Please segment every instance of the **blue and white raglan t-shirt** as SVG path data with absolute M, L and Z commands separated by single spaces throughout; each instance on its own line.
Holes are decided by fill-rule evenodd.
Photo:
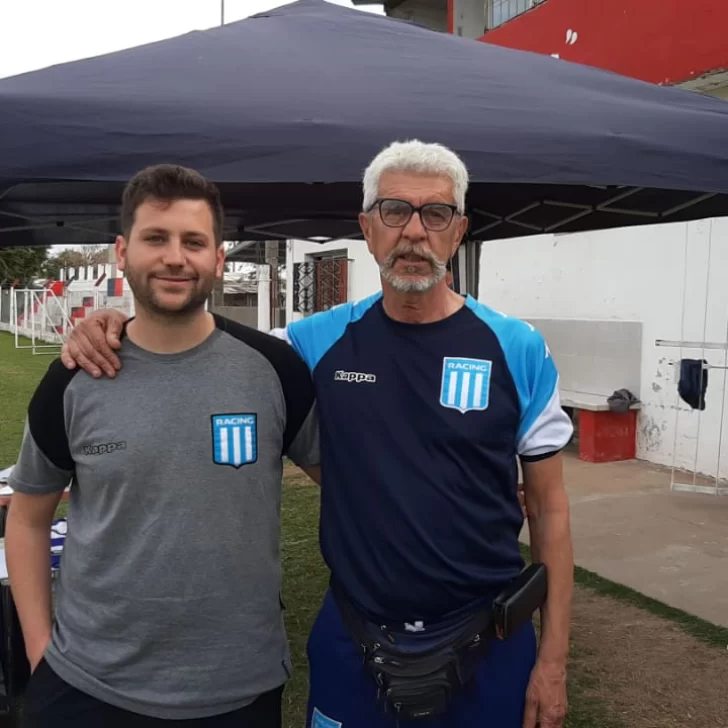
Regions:
M 297 350 L 312 371 L 320 416 L 322 487 L 320 537 L 323 556 L 336 580 L 362 612 L 374 619 L 393 621 L 433 620 L 465 610 L 489 598 L 524 567 L 517 542 L 524 518 L 517 498 L 518 460 L 537 460 L 557 454 L 569 442 L 574 428 L 560 404 L 557 369 L 543 337 L 531 325 L 488 308 L 468 296 L 463 307 L 447 319 L 425 325 L 396 322 L 385 313 L 380 292 L 359 302 L 348 303 L 290 324 L 281 334 Z

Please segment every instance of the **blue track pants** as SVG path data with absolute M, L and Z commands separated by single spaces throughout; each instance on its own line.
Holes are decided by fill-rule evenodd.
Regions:
M 311 681 L 306 728 L 470 728 L 521 728 L 527 687 L 536 656 L 536 640 L 533 626 L 529 623 L 507 641 L 493 639 L 479 665 L 475 682 L 471 689 L 455 697 L 447 714 L 438 718 L 413 721 L 399 721 L 385 712 L 377 700 L 374 680 L 363 665 L 361 654 L 347 630 L 332 595 L 328 591 L 309 638 L 308 651 Z

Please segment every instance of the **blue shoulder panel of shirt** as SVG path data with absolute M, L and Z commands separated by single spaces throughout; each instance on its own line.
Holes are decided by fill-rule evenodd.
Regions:
M 482 322 L 492 330 L 499 342 L 517 390 L 522 414 L 518 437 L 522 437 L 532 426 L 547 406 L 557 386 L 558 373 L 545 341 L 539 332 L 527 322 L 502 314 L 467 296 L 466 305 Z M 324 356 L 345 334 L 348 326 L 361 319 L 383 296 L 379 292 L 359 301 L 346 303 L 289 324 L 287 330 L 289 341 L 313 371 Z
M 380 292 L 359 301 L 342 304 L 324 312 L 317 313 L 295 322 L 290 323 L 287 327 L 288 339 L 299 354 L 313 371 L 324 356 L 344 334 L 349 325 L 361 319 L 382 296 Z

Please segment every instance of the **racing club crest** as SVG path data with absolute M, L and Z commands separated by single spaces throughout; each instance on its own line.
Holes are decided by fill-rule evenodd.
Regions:
M 463 413 L 470 411 L 487 409 L 489 402 L 492 362 L 488 360 L 483 360 L 467 358 L 445 357 L 443 361 L 440 401 L 441 406 L 455 409 Z
M 213 454 L 214 463 L 222 465 L 229 465 L 235 468 L 256 462 L 258 457 L 257 446 L 257 414 L 246 413 L 248 414 L 222 414 L 212 415 L 211 419 Z
M 313 728 L 342 728 L 342 723 L 326 716 L 317 708 L 314 708 L 311 726 Z

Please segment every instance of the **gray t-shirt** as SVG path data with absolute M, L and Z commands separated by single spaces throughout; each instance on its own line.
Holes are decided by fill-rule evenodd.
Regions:
M 16 491 L 31 494 L 60 492 L 71 483 L 67 538 L 63 553 L 52 640 L 45 657 L 52 668 L 69 684 L 107 703 L 145 715 L 168 719 L 200 718 L 236 710 L 285 682 L 291 670 L 281 601 L 280 515 L 283 454 L 302 466 L 319 463 L 318 425 L 310 370 L 288 344 L 261 332 L 216 316 L 217 329 L 201 345 L 177 355 L 153 355 L 124 338 L 120 355 L 124 365 L 115 379 L 94 379 L 82 371 L 68 371 L 54 360 L 31 400 L 22 448 L 10 484 Z

